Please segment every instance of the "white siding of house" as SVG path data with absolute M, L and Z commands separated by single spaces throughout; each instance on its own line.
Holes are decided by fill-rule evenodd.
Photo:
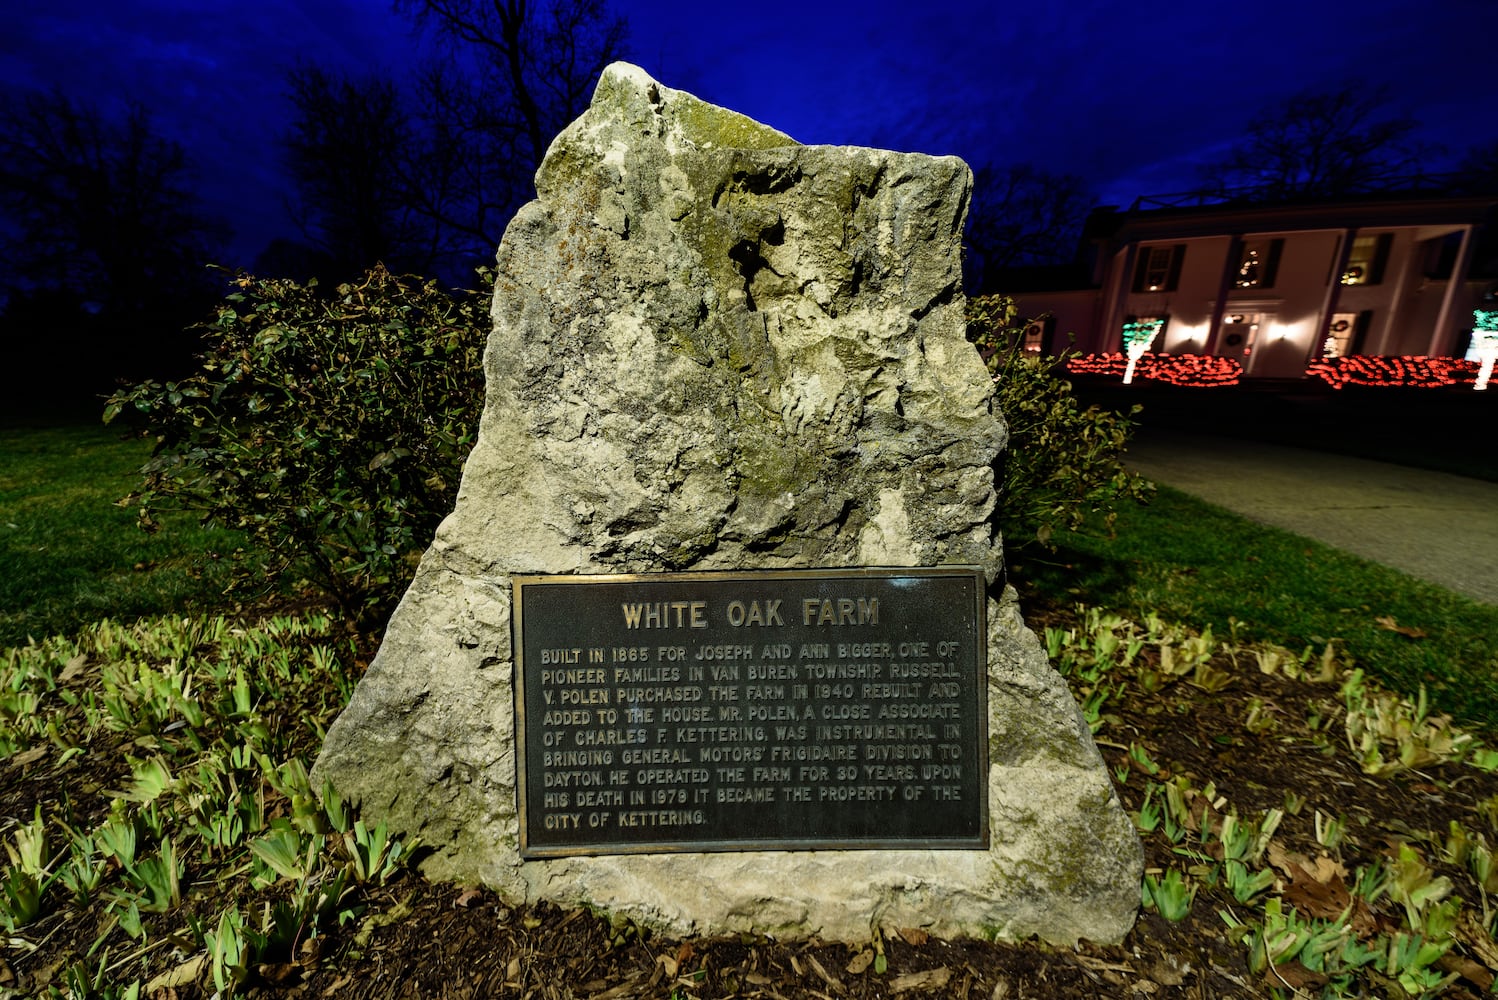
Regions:
M 1132 292 L 1133 274 L 1120 275 L 1121 283 L 1126 292 L 1120 312 L 1113 319 L 1113 329 L 1108 332 L 1108 351 L 1121 350 L 1122 325 L 1127 316 L 1169 316 L 1165 334 L 1152 350 L 1169 353 L 1202 353 L 1205 348 L 1205 338 L 1222 275 L 1225 257 L 1231 241 L 1227 236 L 1141 243 L 1141 252 L 1151 247 L 1185 245 L 1185 251 L 1177 287 L 1172 291 L 1149 292 Z
M 1286 233 L 1247 233 L 1245 243 L 1281 239 L 1285 240 L 1272 287 L 1228 290 L 1224 312 L 1255 312 L 1263 316 L 1255 351 L 1247 366 L 1254 377 L 1294 378 L 1303 375 L 1309 356 L 1319 356 L 1323 312 L 1341 244 L 1341 234 L 1336 231 L 1306 231 Z
M 1164 316 L 1170 319 L 1152 351 L 1175 354 L 1217 354 L 1239 359 L 1249 377 L 1300 378 L 1309 362 L 1323 357 L 1329 323 L 1339 314 L 1361 317 L 1362 337 L 1347 348 L 1366 355 L 1460 354 L 1483 283 L 1468 280 L 1427 277 L 1444 249 L 1456 275 L 1468 274 L 1477 215 L 1492 209 L 1480 201 L 1470 206 L 1435 203 L 1430 221 L 1419 225 L 1402 224 L 1416 213 L 1408 204 L 1391 208 L 1401 224 L 1331 229 L 1378 217 L 1368 206 L 1307 212 L 1294 208 L 1257 215 L 1225 209 L 1221 227 L 1214 234 L 1211 213 L 1152 216 L 1141 212 L 1140 242 L 1130 242 L 1128 229 L 1097 258 L 1094 289 L 1017 294 L 1020 316 L 1055 315 L 1054 352 L 1070 346 L 1083 353 L 1115 353 L 1122 350 L 1122 327 L 1128 317 Z M 1342 285 L 1342 272 L 1355 238 L 1388 236 L 1387 254 L 1377 284 Z M 1175 287 L 1152 292 L 1132 290 L 1138 263 L 1151 248 L 1185 247 Z M 1248 289 L 1235 287 L 1242 247 L 1261 242 L 1272 251 L 1272 240 L 1282 240 L 1272 282 Z M 1225 324 L 1224 317 L 1241 315 L 1244 323 L 1258 322 L 1251 352 L 1243 350 L 1251 327 Z M 1223 231 L 1246 223 L 1293 227 L 1232 235 Z M 1171 239 L 1158 236 L 1173 229 L 1198 234 Z

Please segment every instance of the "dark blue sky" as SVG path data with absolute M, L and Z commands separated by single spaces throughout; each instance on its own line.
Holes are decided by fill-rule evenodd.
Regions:
M 1028 3 L 920 0 L 738 5 L 643 0 L 614 7 L 630 19 L 632 58 L 664 83 L 748 114 L 805 142 L 867 145 L 961 155 L 973 165 L 1024 162 L 1085 177 L 1103 202 L 1127 204 L 1139 195 L 1186 189 L 1195 181 L 1195 163 L 1234 142 L 1253 113 L 1298 90 L 1388 86 L 1397 111 L 1424 122 L 1421 137 L 1459 154 L 1469 145 L 1498 138 L 1494 75 L 1498 6 L 1491 0 L 1160 0 L 1151 4 L 1110 0 L 1032 0 Z M 153 109 L 160 129 L 189 148 L 208 206 L 235 226 L 230 264 L 247 264 L 272 235 L 290 235 L 276 141 L 288 117 L 283 73 L 302 59 L 349 72 L 414 66 L 423 45 L 385 0 L 10 0 L 0 33 L 0 88 L 53 87 L 106 103 L 132 97 Z

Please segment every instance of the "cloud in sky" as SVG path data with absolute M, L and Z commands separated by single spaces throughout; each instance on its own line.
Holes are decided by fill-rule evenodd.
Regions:
M 615 5 L 630 17 L 633 58 L 664 83 L 748 114 L 807 142 L 872 145 L 962 156 L 974 165 L 1026 163 L 1083 176 L 1106 202 L 1190 186 L 1197 162 L 1232 143 L 1255 112 L 1300 90 L 1353 85 L 1389 88 L 1395 110 L 1424 121 L 1428 138 L 1459 151 L 1498 135 L 1490 110 L 1489 49 L 1494 19 L 1489 0 L 1365 0 L 1355 5 L 1314 0 L 1261 0 L 1249 5 L 1180 0 L 1146 5 L 1105 0 L 1020 4 L 973 0 L 922 3 L 839 0 L 760 9 L 660 0 Z M 235 263 L 247 263 L 272 235 L 289 233 L 277 141 L 289 118 L 285 71 L 304 59 L 350 73 L 414 69 L 423 51 L 408 20 L 383 3 L 354 0 L 265 0 L 255 4 L 177 0 L 58 0 L 15 6 L 0 37 L 0 88 L 57 88 L 104 105 L 134 98 L 152 109 L 161 131 L 190 149 L 206 200 L 236 226 Z

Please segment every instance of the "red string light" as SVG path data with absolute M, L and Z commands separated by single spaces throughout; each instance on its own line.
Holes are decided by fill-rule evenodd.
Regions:
M 1242 374 L 1241 364 L 1233 358 L 1189 354 L 1177 355 L 1145 353 L 1136 364 L 1135 377 L 1189 387 L 1212 387 L 1238 384 Z M 1122 378 L 1128 363 L 1127 355 L 1120 353 L 1096 355 L 1080 355 L 1069 358 L 1065 364 L 1071 374 Z
M 1319 377 L 1335 390 L 1350 384 L 1380 387 L 1433 388 L 1475 382 L 1480 367 L 1477 362 L 1445 357 L 1407 356 L 1353 356 L 1319 359 L 1310 363 L 1305 372 L 1306 376 Z M 1176 355 L 1146 353 L 1136 364 L 1135 377 L 1189 387 L 1213 387 L 1239 384 L 1243 374 L 1240 363 L 1234 358 L 1190 354 Z M 1122 378 L 1128 363 L 1127 355 L 1121 353 L 1072 356 L 1066 360 L 1066 370 L 1073 375 Z
M 1311 363 L 1306 370 L 1306 375 L 1319 377 L 1335 390 L 1350 384 L 1383 387 L 1435 388 L 1461 383 L 1475 383 L 1479 366 L 1477 362 L 1445 357 L 1405 356 L 1353 356 L 1319 359 Z

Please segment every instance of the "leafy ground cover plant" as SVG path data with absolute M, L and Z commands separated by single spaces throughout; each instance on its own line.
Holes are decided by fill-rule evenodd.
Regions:
M 284 978 L 314 959 L 329 929 L 362 921 L 369 893 L 397 877 L 410 846 L 364 825 L 330 789 L 315 796 L 306 771 L 326 725 L 351 692 L 358 654 L 322 614 L 237 625 L 221 617 L 147 619 L 128 627 L 106 621 L 84 630 L 76 640 L 55 639 L 4 650 L 0 657 L 0 806 L 11 821 L 0 833 L 0 916 L 11 945 L 0 965 L 0 995 L 71 997 L 146 996 L 208 983 L 224 997 L 251 979 Z
M 995 295 L 969 298 L 967 310 L 968 336 L 978 347 L 994 377 L 999 406 L 1008 425 L 1008 442 L 996 473 L 1001 494 L 1000 527 L 1010 551 L 1036 545 L 1047 547 L 1056 531 L 1080 531 L 1094 515 L 1101 518 L 1105 531 L 1122 505 L 1147 501 L 1151 488 L 1147 482 L 1124 467 L 1122 458 L 1132 426 L 1129 417 L 1094 406 L 1082 407 L 1066 381 L 1058 376 L 1060 360 L 1028 354 L 1021 348 L 1013 299 Z
M 1274 996 L 1462 996 L 1491 990 L 1497 970 L 1490 856 L 1498 837 L 1498 758 L 1445 716 L 1435 715 L 1424 697 L 1402 698 L 1369 681 L 1336 644 L 1296 652 L 1264 643 L 1250 644 L 1086 610 L 1045 631 L 1050 646 L 1066 650 L 1074 679 L 1106 680 L 1114 696 L 1099 711 L 1101 741 L 1122 795 L 1144 836 L 1149 867 L 1143 892 L 1144 905 L 1169 922 L 1217 918 L 1222 941 L 1243 948 L 1251 980 Z
M 272 574 L 305 574 L 347 613 L 371 622 L 388 612 L 455 496 L 461 468 L 477 430 L 483 390 L 481 363 L 488 303 L 483 293 L 448 293 L 430 281 L 395 276 L 377 267 L 359 285 L 342 285 L 330 297 L 314 285 L 241 275 L 212 320 L 199 325 L 205 344 L 201 373 L 179 382 L 148 382 L 114 395 L 107 404 L 106 422 L 130 413 L 156 441 L 156 453 L 133 500 L 144 526 L 154 527 L 162 509 L 195 509 L 209 522 L 242 531 L 273 559 Z
M 1368 679 L 1337 644 L 1294 650 L 1086 608 L 1046 610 L 1034 620 L 1089 712 L 1103 755 L 1146 847 L 1140 923 L 1121 946 L 1063 948 L 935 939 L 918 927 L 879 926 L 863 943 L 783 942 L 753 934 L 675 939 L 585 910 L 510 906 L 486 889 L 425 883 L 402 872 L 410 847 L 360 823 L 334 794 L 319 799 L 306 784 L 305 756 L 355 672 L 326 619 L 316 615 L 244 628 L 216 619 L 162 620 L 127 629 L 112 624 L 4 654 L 0 807 L 13 820 L 0 834 L 0 901 L 10 946 L 0 963 L 0 996 L 285 996 L 387 997 L 393 995 L 692 998 L 1055 997 L 1441 997 L 1468 1000 L 1491 991 L 1498 965 L 1493 894 L 1498 885 L 1498 751 L 1415 698 L 1400 698 Z

